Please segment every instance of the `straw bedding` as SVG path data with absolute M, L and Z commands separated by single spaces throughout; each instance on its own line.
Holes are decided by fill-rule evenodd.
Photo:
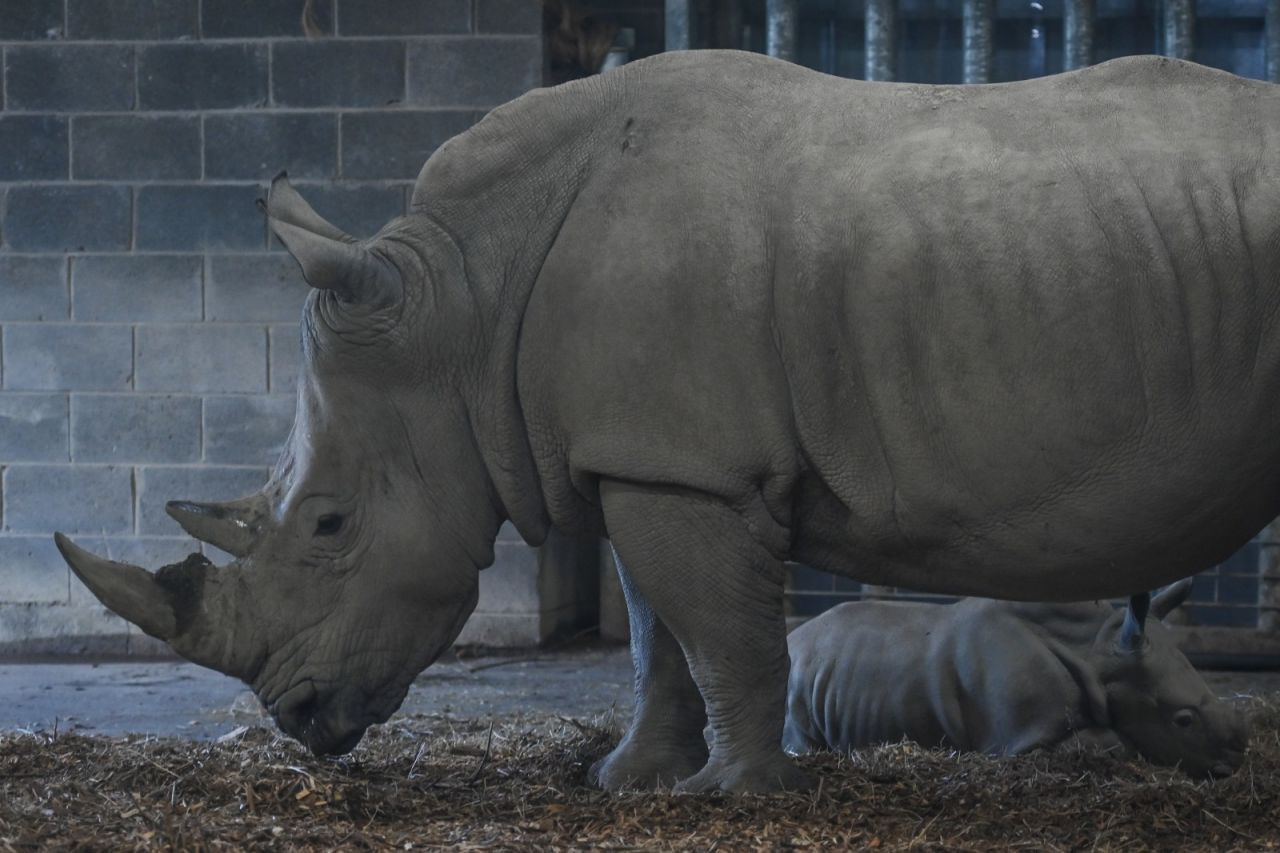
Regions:
M 316 760 L 295 743 L 259 726 L 238 729 L 217 742 L 27 732 L 0 736 L 0 850 L 91 849 L 189 850 L 402 849 L 447 846 L 462 849 L 681 849 L 766 850 L 800 848 L 987 850 L 993 847 L 1036 849 L 1269 849 L 1280 845 L 1280 698 L 1280 693 L 1244 701 L 1256 727 L 1247 763 L 1234 777 L 1216 782 L 1191 780 L 1174 771 L 1075 750 L 1000 760 L 896 744 L 844 757 L 825 754 L 801 759 L 820 781 L 813 792 L 765 797 L 603 793 L 586 785 L 586 771 L 618 738 L 610 719 L 580 721 L 547 715 L 464 721 L 438 716 L 400 717 L 372 731 L 352 755 Z

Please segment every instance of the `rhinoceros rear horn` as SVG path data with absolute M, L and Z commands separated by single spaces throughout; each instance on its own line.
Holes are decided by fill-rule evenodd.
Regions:
M 1149 593 L 1144 592 L 1130 596 L 1118 642 L 1120 649 L 1127 652 L 1139 652 L 1145 645 L 1146 640 L 1144 631 L 1146 618 L 1150 607 L 1151 598 Z
M 166 504 L 165 510 L 188 533 L 197 539 L 212 545 L 237 557 L 244 557 L 249 553 L 269 514 L 266 499 L 259 494 L 250 497 L 223 503 L 204 503 L 185 501 L 171 501 Z
M 55 542 L 60 552 L 74 573 L 97 598 L 112 611 L 138 626 L 148 634 L 164 640 L 172 639 L 180 631 L 170 593 L 157 582 L 155 576 L 143 569 L 132 565 L 103 559 L 79 547 L 61 533 L 55 533 Z
M 383 307 L 391 304 L 400 297 L 401 290 L 398 273 L 389 263 L 358 244 L 346 242 L 319 234 L 282 220 L 270 218 L 271 228 L 300 266 L 305 280 L 313 287 L 334 292 L 342 302 L 373 307 Z
M 1163 619 L 1187 599 L 1192 589 L 1194 579 L 1189 576 L 1166 587 L 1153 597 L 1151 603 L 1151 614 L 1158 619 Z

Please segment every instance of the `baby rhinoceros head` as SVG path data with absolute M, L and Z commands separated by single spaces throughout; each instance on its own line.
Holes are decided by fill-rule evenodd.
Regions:
M 1112 728 L 1147 759 L 1160 765 L 1178 767 L 1191 776 L 1225 777 L 1233 773 L 1243 762 L 1249 735 L 1245 718 L 1237 709 L 1219 699 L 1177 646 L 1172 632 L 1159 621 L 1185 599 L 1191 588 L 1190 578 L 1171 586 L 1150 601 L 1150 611 L 1157 618 L 1146 622 L 1143 611 L 1145 597 L 1135 596 L 1127 611 L 1118 611 L 1101 629 L 1095 648 Z

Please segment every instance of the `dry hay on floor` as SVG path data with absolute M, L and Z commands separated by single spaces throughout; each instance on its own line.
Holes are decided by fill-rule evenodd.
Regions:
M 659 849 L 900 848 L 985 850 L 994 847 L 1041 849 L 1268 849 L 1280 843 L 1280 694 L 1248 703 L 1257 728 L 1246 766 L 1229 780 L 1193 781 L 1173 771 L 1076 751 L 999 760 L 898 744 L 843 757 L 814 755 L 803 760 L 821 782 L 813 792 L 769 797 L 602 793 L 585 785 L 586 768 L 617 739 L 607 721 L 581 723 L 550 716 L 486 723 L 429 717 L 399 719 L 373 731 L 353 754 L 339 759 L 314 759 L 295 743 L 255 727 L 216 743 L 42 734 L 0 735 L 0 850 L 57 849 L 383 849 L 446 845 L 466 849 Z

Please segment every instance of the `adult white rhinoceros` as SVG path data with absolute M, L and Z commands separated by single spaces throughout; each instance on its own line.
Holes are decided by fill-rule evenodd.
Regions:
M 59 540 L 71 567 L 105 603 L 193 660 L 246 680 L 289 732 L 319 753 L 342 752 L 397 708 L 414 676 L 451 642 L 476 601 L 477 579 L 503 518 L 536 544 L 549 529 L 605 529 L 621 555 L 634 639 L 638 701 L 631 731 L 595 771 L 604 787 L 678 782 L 686 790 L 771 790 L 804 782 L 781 748 L 787 670 L 782 561 L 794 559 L 870 582 L 944 593 L 1055 601 L 1127 594 L 1175 580 L 1224 558 L 1280 511 L 1280 90 L 1184 62 L 1139 57 L 1024 83 L 972 87 L 855 83 L 743 52 L 672 53 L 515 100 L 440 148 L 421 171 L 409 213 L 366 241 L 343 235 L 278 180 L 267 203 L 272 226 L 314 288 L 303 315 L 304 360 L 294 432 L 261 493 L 226 505 L 173 504 L 171 512 L 193 534 L 237 555 L 234 564 L 152 574 L 106 562 Z

